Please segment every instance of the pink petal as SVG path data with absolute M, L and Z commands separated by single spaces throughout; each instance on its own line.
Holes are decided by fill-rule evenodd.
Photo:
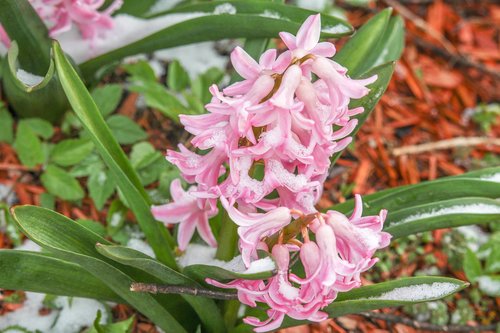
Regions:
M 297 46 L 302 49 L 307 50 L 312 50 L 318 42 L 319 40 L 321 29 L 321 19 L 320 14 L 315 14 L 317 15 L 312 15 L 307 18 L 300 28 L 297 34 Z
M 260 71 L 260 67 L 255 60 L 248 55 L 241 47 L 236 47 L 232 52 L 230 57 L 233 65 L 235 69 L 243 78 L 248 79 L 253 79 L 258 75 Z

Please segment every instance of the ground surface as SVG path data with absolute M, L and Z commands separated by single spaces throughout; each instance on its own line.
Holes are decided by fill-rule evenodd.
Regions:
M 407 31 L 407 45 L 388 90 L 359 134 L 354 145 L 338 162 L 331 172 L 320 207 L 326 207 L 351 197 L 353 193 L 366 194 L 390 187 L 416 183 L 483 167 L 500 164 L 500 145 L 490 143 L 500 135 L 500 126 L 492 111 L 499 108 L 500 92 L 500 6 L 491 1 L 430 1 L 420 0 L 392 1 L 386 0 L 376 6 L 360 9 L 339 3 L 349 10 L 348 18 L 358 27 L 380 8 L 390 5 L 405 18 Z M 491 325 L 500 320 L 500 299 L 484 295 L 475 285 L 459 294 L 446 300 L 412 308 L 384 310 L 373 316 L 347 316 L 318 325 L 288 329 L 282 332 L 391 332 L 406 333 L 447 329 L 447 325 L 456 330 L 471 331 L 462 325 L 478 326 L 480 330 L 494 330 Z M 482 229 L 475 228 L 459 231 L 441 230 L 397 242 L 379 255 L 381 262 L 375 269 L 364 277 L 366 283 L 375 282 L 423 273 L 452 276 L 465 280 L 462 264 L 464 248 L 482 242 L 493 234 L 487 227 Z M 22 166 L 11 144 L 0 143 L 0 185 L 0 200 L 5 201 L 14 198 L 21 204 L 40 204 L 45 189 L 40 182 L 40 169 Z M 150 142 L 159 150 L 174 147 L 176 143 L 188 139 L 180 128 L 157 112 L 137 107 L 138 94 L 126 92 L 117 112 L 132 118 L 147 131 Z M 60 200 L 56 202 L 56 209 L 71 218 L 90 219 L 105 223 L 109 205 L 99 211 L 87 196 L 79 206 Z M 0 314 L 5 316 L 27 305 L 22 292 L 2 291 L 0 297 Z M 156 332 L 155 326 L 138 315 L 133 332 Z M 129 307 L 119 305 L 112 309 L 114 319 L 126 319 L 134 313 Z M 0 231 L 0 248 L 12 248 L 15 242 L 7 231 Z M 54 309 L 47 305 L 38 315 L 49 315 Z M 65 136 L 60 129 L 56 128 L 54 142 Z M 124 79 L 119 72 L 106 80 L 117 81 Z M 438 149 L 441 143 L 446 149 Z

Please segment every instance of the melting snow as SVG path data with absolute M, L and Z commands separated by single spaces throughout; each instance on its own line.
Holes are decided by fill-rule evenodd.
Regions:
M 232 272 L 246 274 L 254 274 L 274 270 L 275 266 L 274 261 L 269 257 L 257 260 L 251 263 L 250 267 L 246 269 L 240 255 L 227 262 L 215 259 L 216 249 L 214 248 L 198 244 L 190 244 L 187 248 L 183 256 L 178 259 L 180 265 L 184 267 L 199 264 L 214 266 L 219 267 Z
M 448 295 L 452 293 L 459 287 L 455 284 L 447 282 L 435 282 L 431 284 L 422 284 L 396 288 L 390 291 L 384 293 L 378 296 L 369 297 L 368 300 L 377 300 L 400 301 L 423 301 L 433 299 L 437 299 Z
M 489 295 L 500 295 L 500 279 L 495 280 L 488 276 L 481 276 L 477 278 L 478 285 L 479 283 L 479 288 Z
M 236 8 L 232 5 L 228 3 L 224 3 L 215 7 L 213 14 L 217 15 L 224 14 L 228 14 L 233 15 L 237 13 L 237 12 Z
M 392 223 L 391 225 L 397 225 L 421 219 L 440 216 L 444 215 L 455 214 L 500 214 L 500 207 L 495 205 L 483 204 L 469 204 L 467 205 L 458 205 L 440 209 L 435 209 L 429 212 L 422 213 L 409 216 L 400 221 Z
M 153 258 L 155 258 L 155 256 L 154 252 L 149 244 L 148 244 L 144 241 L 140 239 L 135 238 L 131 238 L 127 243 L 127 247 L 128 247 L 143 253 Z
M 18 79 L 27 86 L 32 87 L 33 87 L 39 84 L 43 81 L 44 77 L 40 76 L 27 72 L 22 69 L 18 69 L 16 74 Z
M 102 314 L 101 323 L 106 323 L 107 319 L 107 313 L 105 305 L 95 300 L 73 297 L 74 298 L 64 297 L 58 297 L 55 301 L 56 306 L 61 310 L 53 310 L 47 315 L 40 315 L 39 312 L 43 307 L 44 294 L 30 292 L 26 292 L 26 299 L 22 307 L 15 311 L 7 313 L 1 317 L 0 324 L 0 329 L 4 329 L 10 326 L 19 325 L 31 331 L 40 331 L 46 333 L 74 333 L 81 332 L 83 328 L 91 326 L 96 316 L 97 311 L 100 310 Z
M 324 32 L 332 34 L 338 34 L 345 33 L 349 31 L 349 28 L 342 24 L 337 24 L 334 26 L 326 26 L 321 29 Z
M 493 174 L 481 177 L 480 179 L 483 180 L 495 182 L 499 182 L 500 184 L 500 173 L 495 173 L 497 174 Z
M 77 63 L 81 63 L 89 59 L 108 52 L 134 42 L 165 28 L 184 21 L 208 15 L 208 13 L 196 12 L 192 13 L 172 14 L 150 19 L 141 19 L 129 15 L 121 14 L 114 17 L 114 27 L 106 32 L 104 37 L 95 40 L 92 48 L 89 48 L 89 42 L 83 40 L 77 30 L 73 29 L 59 36 L 58 38 L 64 50 L 70 54 Z

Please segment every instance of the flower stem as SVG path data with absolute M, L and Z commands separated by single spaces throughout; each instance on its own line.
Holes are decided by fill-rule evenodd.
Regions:
M 226 211 L 222 209 L 221 223 L 221 227 L 219 233 L 218 247 L 216 254 L 216 259 L 227 261 L 231 260 L 234 256 L 236 251 L 238 238 L 237 230 L 237 226 L 229 217 Z

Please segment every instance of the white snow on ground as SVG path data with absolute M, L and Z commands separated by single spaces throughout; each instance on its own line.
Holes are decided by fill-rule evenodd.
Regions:
M 11 206 L 17 202 L 17 198 L 15 192 L 10 185 L 8 185 L 0 184 L 0 200 L 1 202 L 5 202 L 7 205 Z
M 30 239 L 26 239 L 23 244 L 17 247 L 16 246 L 16 250 L 21 250 L 28 251 L 39 252 L 41 251 L 41 247 Z
M 91 48 L 88 41 L 83 41 L 76 28 L 75 28 L 57 37 L 63 48 L 77 63 L 81 63 L 89 59 L 139 40 L 167 27 L 187 20 L 203 16 L 209 15 L 209 13 L 201 13 L 187 13 L 166 15 L 151 19 L 141 19 L 129 15 L 121 14 L 114 17 L 114 27 L 106 31 L 104 37 L 96 39 Z
M 225 68 L 228 62 L 228 57 L 222 56 L 218 54 L 214 47 L 215 43 L 213 42 L 205 42 L 201 43 L 193 44 L 161 50 L 154 53 L 154 57 L 160 60 L 169 61 L 173 59 L 178 59 L 179 61 L 186 70 L 191 78 L 193 78 L 212 67 Z
M 16 311 L 10 312 L 0 317 L 0 329 L 4 329 L 10 326 L 19 325 L 29 330 L 35 331 L 36 330 L 46 333 L 78 333 L 84 328 L 92 325 L 95 319 L 97 311 L 100 310 L 102 314 L 101 323 L 105 323 L 107 319 L 107 313 L 104 305 L 94 300 L 79 298 L 58 297 L 55 301 L 56 306 L 61 308 L 61 310 L 53 310 L 47 315 L 41 316 L 38 311 L 43 307 L 42 303 L 45 297 L 42 293 L 26 292 L 26 299 L 22 307 Z
M 495 173 L 490 175 L 484 176 L 479 179 L 484 180 L 495 182 L 499 182 L 500 184 L 500 173 Z
M 478 285 L 479 283 L 479 288 L 489 295 L 500 295 L 500 280 L 495 280 L 488 276 L 481 276 L 477 278 Z
M 408 286 L 396 288 L 390 291 L 384 293 L 378 296 L 369 297 L 368 300 L 380 300 L 403 301 L 422 301 L 440 298 L 452 293 L 459 287 L 455 284 L 446 282 L 435 282 L 431 284 L 424 284 Z
M 154 252 L 149 244 L 148 244 L 144 241 L 140 239 L 135 238 L 131 238 L 127 243 L 127 247 L 134 249 L 147 255 L 153 258 L 155 258 L 155 256 Z
M 297 5 L 300 7 L 316 11 L 321 11 L 325 9 L 326 5 L 328 2 L 328 0 L 297 0 Z
M 486 243 L 489 239 L 489 234 L 482 230 L 479 226 L 475 225 L 471 225 L 467 226 L 462 226 L 455 229 L 462 234 L 465 238 L 468 246 L 473 252 L 477 252 L 480 246 Z
M 275 263 L 270 257 L 257 260 L 251 263 L 250 267 L 247 270 L 240 256 L 237 256 L 230 261 L 227 262 L 215 259 L 216 249 L 214 248 L 198 244 L 190 244 L 183 255 L 178 260 L 180 265 L 184 267 L 197 264 L 201 264 L 215 266 L 234 272 L 245 274 L 254 274 L 262 272 L 274 270 L 275 268 Z

